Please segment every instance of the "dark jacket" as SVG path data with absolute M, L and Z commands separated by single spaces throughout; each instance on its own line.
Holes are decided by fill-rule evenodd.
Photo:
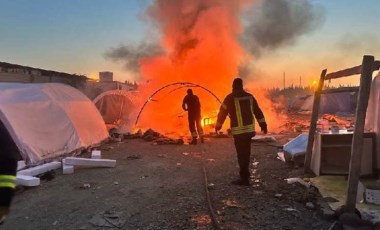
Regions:
M 1 121 L 0 124 L 0 207 L 9 207 L 11 203 L 13 196 L 15 186 L 15 182 L 17 167 L 17 162 L 19 155 L 19 151 L 13 140 L 5 127 Z
M 184 97 L 183 101 L 182 106 L 183 109 L 188 111 L 188 115 L 192 117 L 200 117 L 201 113 L 201 105 L 199 99 L 196 95 L 192 94 L 188 94 Z
M 228 114 L 230 118 L 231 131 L 233 135 L 237 135 L 247 133 L 255 133 L 255 118 L 256 118 L 261 128 L 266 130 L 267 126 L 263 113 L 258 104 L 254 96 L 248 93 L 242 89 L 234 89 L 232 93 L 227 96 L 224 100 L 220 108 L 216 125 L 221 127 L 225 120 Z

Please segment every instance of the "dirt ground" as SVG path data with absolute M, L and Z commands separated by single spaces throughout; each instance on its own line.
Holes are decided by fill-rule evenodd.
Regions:
M 55 176 L 42 181 L 39 187 L 19 190 L 13 203 L 11 215 L 0 229 L 8 230 L 79 229 L 83 230 L 98 229 L 216 229 L 211 222 L 206 195 L 203 167 L 207 170 L 208 187 L 217 219 L 223 229 L 327 229 L 333 221 L 323 218 L 316 203 L 319 195 L 314 188 L 309 189 L 298 184 L 288 184 L 284 179 L 291 177 L 304 177 L 302 170 L 278 160 L 276 155 L 278 148 L 264 143 L 253 143 L 252 170 L 251 187 L 242 187 L 230 185 L 230 181 L 236 179 L 238 174 L 237 160 L 232 138 L 208 138 L 205 143 L 194 146 L 186 145 L 155 145 L 141 139 L 132 139 L 106 146 L 109 150 L 102 150 L 102 158 L 117 159 L 117 166 L 113 168 L 95 168 L 75 167 L 75 174 L 63 175 L 60 169 L 56 171 Z M 298 134 L 275 135 L 281 145 Z M 316 207 L 307 207 L 306 202 L 312 202 Z

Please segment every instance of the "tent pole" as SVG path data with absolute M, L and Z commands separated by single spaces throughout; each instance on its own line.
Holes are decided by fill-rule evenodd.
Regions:
M 321 73 L 318 87 L 314 95 L 314 100 L 312 113 L 309 131 L 307 147 L 304 164 L 304 169 L 305 173 L 310 171 L 310 166 L 312 154 L 313 145 L 315 136 L 316 126 L 317 121 L 318 117 L 320 101 L 321 92 L 323 87 L 325 78 L 328 69 L 324 69 Z
M 348 184 L 346 202 L 346 211 L 351 213 L 355 213 L 356 200 L 357 194 L 357 189 L 360 175 L 361 167 L 361 162 L 363 147 L 363 138 L 365 122 L 366 114 L 368 103 L 369 97 L 373 71 L 374 57 L 365 55 L 363 58 L 360 81 L 358 101 L 355 118 L 355 125 L 351 149 L 351 157 L 350 162 Z

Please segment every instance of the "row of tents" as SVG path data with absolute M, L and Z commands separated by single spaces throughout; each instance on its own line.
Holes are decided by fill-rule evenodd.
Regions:
M 109 138 L 109 129 L 105 124 L 117 124 L 117 127 L 127 128 L 131 126 L 131 110 L 134 106 L 129 97 L 131 93 L 110 91 L 105 93 L 97 98 L 94 103 L 86 96 L 75 88 L 64 84 L 56 83 L 34 84 L 0 83 L 0 121 L 10 134 L 14 143 L 20 151 L 20 158 L 25 160 L 30 164 L 38 163 L 42 161 L 85 148 L 97 145 Z
M 37 163 L 47 159 L 56 157 L 60 155 L 96 145 L 109 138 L 109 131 L 113 130 L 120 133 L 125 133 L 132 130 L 137 114 L 137 109 L 141 107 L 138 101 L 142 102 L 137 92 L 117 90 L 104 92 L 92 101 L 78 90 L 70 86 L 58 83 L 30 84 L 8 83 L 0 83 L 0 121 L 10 134 L 20 151 L 20 157 L 30 163 Z M 322 95 L 320 113 L 355 113 L 357 92 L 345 92 L 343 93 L 326 94 Z M 314 96 L 304 96 L 296 98 L 290 102 L 288 107 L 290 111 L 312 111 Z

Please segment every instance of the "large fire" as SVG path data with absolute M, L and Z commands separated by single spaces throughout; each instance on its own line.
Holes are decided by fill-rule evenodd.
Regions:
M 166 51 L 165 55 L 140 60 L 141 68 L 141 74 L 143 78 L 141 85 L 142 98 L 146 99 L 157 89 L 173 82 L 192 82 L 208 88 L 222 100 L 230 92 L 233 78 L 237 77 L 239 64 L 245 61 L 248 56 L 242 48 L 237 40 L 243 29 L 239 16 L 245 8 L 255 2 L 253 0 L 156 0 L 147 11 L 148 16 L 159 26 L 162 36 L 162 45 Z M 187 121 L 187 114 L 182 110 L 181 106 L 187 87 L 176 87 L 164 89 L 152 98 L 142 113 L 138 123 L 140 127 L 149 127 L 165 133 L 173 132 L 182 135 L 188 134 Z M 194 93 L 200 98 L 203 118 L 204 126 L 210 127 L 209 123 L 215 122 L 215 117 L 220 104 L 211 94 L 200 88 L 193 88 Z M 259 104 L 271 104 L 268 100 L 264 102 L 258 99 Z

